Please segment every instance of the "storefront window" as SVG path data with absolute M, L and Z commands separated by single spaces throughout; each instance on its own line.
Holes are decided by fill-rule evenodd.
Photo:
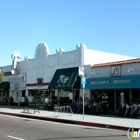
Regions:
M 8 100 L 8 91 L 2 91 L 0 95 L 1 99 L 1 102 L 7 102 Z
M 2 94 L 0 90 L 0 102 L 1 100 L 1 94 Z

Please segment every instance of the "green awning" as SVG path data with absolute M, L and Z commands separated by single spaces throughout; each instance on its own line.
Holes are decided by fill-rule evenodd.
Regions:
M 0 85 L 0 90 L 5 90 L 9 88 L 10 87 L 10 83 L 8 82 L 2 82 Z
M 80 78 L 78 72 L 78 67 L 72 67 L 74 68 L 70 68 L 60 69 L 56 70 L 56 71 L 49 85 L 48 89 L 80 89 Z

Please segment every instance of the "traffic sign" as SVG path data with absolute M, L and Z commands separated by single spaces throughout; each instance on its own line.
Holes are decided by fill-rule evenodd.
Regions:
M 79 68 L 79 76 L 84 76 L 84 67 L 82 66 L 80 67 Z

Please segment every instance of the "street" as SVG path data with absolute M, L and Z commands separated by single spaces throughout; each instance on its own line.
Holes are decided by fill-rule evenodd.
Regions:
M 68 124 L 52 122 L 36 120 L 24 118 L 12 117 L 13 116 L 0 115 L 0 139 L 3 140 L 94 140 L 117 140 L 119 139 L 128 140 L 127 133 L 127 131 L 123 131 L 106 129 L 91 127 L 84 126 L 80 126 Z

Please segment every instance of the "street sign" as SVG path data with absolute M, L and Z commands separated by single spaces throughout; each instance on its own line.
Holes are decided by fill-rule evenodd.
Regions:
M 80 67 L 79 68 L 79 76 L 84 76 L 84 67 L 82 66 Z
M 86 79 L 87 78 L 83 77 L 82 78 L 81 84 L 85 85 L 86 83 Z
M 85 84 L 83 84 L 83 90 L 85 88 Z

